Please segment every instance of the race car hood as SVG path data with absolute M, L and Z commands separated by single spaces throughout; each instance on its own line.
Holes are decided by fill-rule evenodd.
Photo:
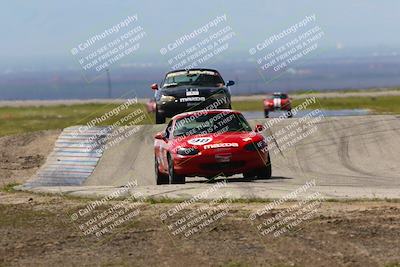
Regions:
M 208 150 L 212 150 L 216 149 L 221 150 L 234 150 L 240 148 L 242 148 L 248 144 L 260 141 L 264 139 L 263 136 L 254 132 L 227 132 L 229 133 L 215 134 L 210 134 L 194 135 L 186 137 L 180 139 L 177 147 L 187 147 L 185 148 L 196 147 L 199 151 Z

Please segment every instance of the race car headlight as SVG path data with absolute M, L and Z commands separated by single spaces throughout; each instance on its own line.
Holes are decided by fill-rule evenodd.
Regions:
M 162 95 L 160 99 L 160 101 L 165 102 L 171 102 L 175 100 L 175 97 L 172 96 Z
M 266 148 L 267 144 L 264 140 L 259 140 L 261 141 L 251 143 L 246 145 L 245 148 L 245 150 L 249 151 L 264 150 L 262 149 Z
M 186 156 L 187 155 L 195 155 L 199 153 L 199 150 L 194 148 L 178 148 L 177 150 L 177 154 Z

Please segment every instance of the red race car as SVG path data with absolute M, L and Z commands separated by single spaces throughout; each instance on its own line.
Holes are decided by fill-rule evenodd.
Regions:
M 271 112 L 277 110 L 281 110 L 288 111 L 288 118 L 292 117 L 291 109 L 292 110 L 291 104 L 291 100 L 287 94 L 285 93 L 273 93 L 273 94 L 267 97 L 264 101 L 264 112 L 265 118 L 269 118 L 269 112 Z
M 271 164 L 267 144 L 260 132 L 264 128 L 258 124 L 254 132 L 240 112 L 226 109 L 218 110 L 203 110 L 179 114 L 173 117 L 165 130 L 156 134 L 154 143 L 156 184 L 180 184 L 185 183 L 185 177 L 201 176 L 210 179 L 220 175 L 227 176 L 242 174 L 246 178 L 271 178 Z

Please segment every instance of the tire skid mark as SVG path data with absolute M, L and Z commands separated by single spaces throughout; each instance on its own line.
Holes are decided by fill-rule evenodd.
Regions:
M 343 166 L 352 171 L 358 173 L 362 174 L 368 177 L 374 178 L 375 180 L 376 174 L 371 172 L 370 172 L 363 170 L 365 169 L 357 168 L 355 165 L 352 161 L 350 156 L 349 153 L 349 138 L 346 136 L 342 136 L 340 139 L 340 145 L 338 149 L 338 155 L 341 162 Z

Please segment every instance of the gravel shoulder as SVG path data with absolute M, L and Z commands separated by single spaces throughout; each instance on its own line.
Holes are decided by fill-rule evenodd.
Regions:
M 322 203 L 316 215 L 298 225 L 291 231 L 276 237 L 271 235 L 261 236 L 248 219 L 250 214 L 263 207 L 266 203 L 231 203 L 226 216 L 189 237 L 171 235 L 166 225 L 161 222 L 160 215 L 175 207 L 174 203 L 143 204 L 137 217 L 114 229 L 113 232 L 99 239 L 94 236 L 83 236 L 69 216 L 86 206 L 87 201 L 56 196 L 37 195 L 17 192 L 19 193 L 0 193 L 0 266 L 11 266 L 60 266 L 234 266 L 399 266 L 400 262 L 400 203 L 380 202 L 328 202 Z M 205 203 L 197 203 L 185 209 L 181 214 L 187 214 L 195 209 L 208 208 Z M 270 211 L 266 216 L 271 216 L 288 207 L 289 203 Z M 100 209 L 105 210 L 109 207 L 108 203 Z

